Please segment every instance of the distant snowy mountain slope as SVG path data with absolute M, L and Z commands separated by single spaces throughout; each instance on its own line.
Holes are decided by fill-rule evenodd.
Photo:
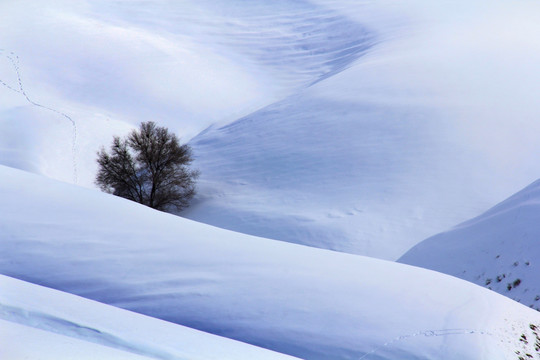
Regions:
M 470 283 L 439 273 L 395 263 L 253 237 L 216 228 L 156 211 L 120 198 L 73 186 L 5 167 L 0 167 L 0 211 L 3 215 L 0 219 L 0 273 L 83 296 L 95 300 L 306 359 L 366 359 L 370 360 L 427 359 L 500 360 L 512 358 L 515 351 L 522 348 L 519 338 L 531 324 L 540 323 L 540 314 L 504 297 Z M 91 319 L 107 321 L 105 330 L 117 329 L 114 334 L 148 340 L 138 329 L 145 326 L 126 327 L 114 322 L 113 310 L 96 309 L 81 300 L 74 305 L 82 313 L 70 312 L 70 317 L 58 316 L 69 312 L 50 299 L 40 302 L 26 295 L 9 303 L 5 300 L 18 295 L 16 289 L 2 294 L 0 303 L 35 311 L 48 313 L 83 326 L 91 325 Z
M 463 223 L 450 230 L 425 240 L 407 252 L 399 261 L 404 263 L 435 270 L 458 277 L 488 288 L 537 310 L 540 309 L 540 180 L 536 182 L 479 216 Z
M 372 44 L 373 36 L 364 26 L 327 7 L 303 1 L 165 1 L 73 1 L 36 2 L 25 0 L 1 2 L 0 45 L 0 131 L 7 139 L 0 138 L 0 163 L 35 172 L 61 180 L 91 186 L 96 169 L 95 154 L 99 147 L 110 143 L 112 135 L 122 135 L 139 122 L 152 120 L 169 127 L 185 138 L 190 138 L 211 124 L 229 122 L 282 98 L 301 88 L 346 68 Z M 13 139 L 31 143 L 31 148 L 15 143 Z M 47 132 L 38 132 L 45 126 Z
M 223 338 L 130 312 L 61 292 L 0 275 L 0 358 L 7 360 L 38 359 L 134 359 L 187 359 L 214 360 L 229 359 L 233 360 L 272 359 L 292 360 L 291 357 Z
M 536 135 L 540 132 L 540 106 L 536 95 L 540 93 L 540 73 L 537 68 L 540 60 L 540 11 L 538 2 L 477 1 L 416 1 L 408 2 L 362 2 L 364 8 L 347 4 L 350 18 L 367 23 L 383 34 L 380 41 L 351 67 L 327 79 L 228 125 L 211 127 L 191 140 L 202 173 L 199 202 L 183 215 L 195 220 L 250 234 L 341 251 L 395 260 L 419 241 L 479 213 L 520 187 L 534 180 L 540 172 L 540 143 Z M 403 10 L 393 25 L 375 9 L 383 14 Z

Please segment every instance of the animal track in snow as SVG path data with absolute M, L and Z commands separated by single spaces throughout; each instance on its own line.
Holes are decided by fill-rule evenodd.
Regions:
M 369 360 L 371 355 L 375 355 L 379 352 L 386 348 L 390 345 L 408 340 L 412 338 L 419 337 L 435 337 L 455 335 L 472 335 L 495 336 L 491 333 L 486 331 L 481 330 L 469 329 L 444 329 L 440 330 L 430 330 L 420 331 L 416 333 L 398 336 L 393 339 L 370 351 L 361 356 L 358 360 L 362 360 L 364 359 Z
M 0 49 L 0 55 L 8 59 L 14 69 L 17 80 L 18 90 L 1 79 L 0 80 L 0 84 L 10 90 L 22 94 L 25 98 L 27 102 L 34 106 L 56 113 L 70 122 L 72 127 L 72 149 L 73 179 L 74 183 L 78 183 L 77 144 L 78 132 L 76 122 L 70 116 L 65 113 L 55 109 L 36 102 L 29 97 L 22 80 L 20 68 L 20 61 L 18 55 L 11 51 L 7 51 L 4 49 Z

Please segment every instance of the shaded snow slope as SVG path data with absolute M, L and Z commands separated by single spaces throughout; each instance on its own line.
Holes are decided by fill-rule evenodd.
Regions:
M 390 262 L 253 237 L 216 228 L 152 210 L 123 199 L 61 183 L 1 166 L 0 192 L 1 201 L 0 273 L 205 331 L 307 359 L 399 359 L 410 358 L 433 359 L 509 359 L 520 346 L 519 336 L 533 322 L 540 322 L 540 314 L 511 300 L 465 281 L 427 270 Z M 62 308 L 46 303 L 38 305 L 62 313 Z M 107 312 L 91 314 L 97 318 L 107 318 Z M 128 329 L 128 334 L 137 336 L 137 329 Z
M 297 90 L 345 68 L 366 51 L 374 37 L 364 26 L 325 6 L 303 1 L 255 2 L 233 1 L 81 1 L 76 3 L 65 0 L 38 3 L 24 0 L 15 2 L 1 2 L 0 9 L 2 14 L 0 46 L 0 132 L 8 132 L 15 126 L 18 137 L 38 145 L 30 148 L 22 148 L 0 138 L 0 163 L 36 172 L 61 180 L 92 186 L 95 170 L 95 154 L 100 146 L 109 144 L 113 134 L 121 135 L 141 121 L 156 121 L 189 138 L 213 123 L 232 121 Z M 36 135 L 35 128 L 44 123 L 51 134 Z M 47 165 L 33 160 L 39 156 L 46 157 Z M 11 157 L 14 150 L 19 157 Z
M 69 337 L 6 321 L 0 319 L 0 358 L 14 360 L 31 359 L 50 360 L 67 359 L 90 360 L 99 359 L 138 360 L 151 359 L 150 357 L 146 357 L 94 344 Z
M 488 288 L 537 310 L 540 309 L 540 180 L 536 182 L 479 216 L 463 223 L 450 230 L 427 239 L 414 247 L 399 259 L 400 262 L 428 268 L 458 277 Z
M 291 357 L 275 353 L 231 340 L 212 335 L 106 305 L 61 292 L 0 275 L 0 358 L 14 360 L 26 358 L 39 359 L 168 359 L 292 359 Z
M 319 247 L 395 260 L 419 241 L 483 211 L 500 199 L 537 178 L 540 171 L 539 155 L 540 107 L 535 94 L 540 94 L 539 60 L 540 12 L 536 2 L 496 2 L 414 1 L 402 6 L 404 11 L 392 27 L 384 16 L 367 12 L 368 16 L 349 4 L 351 18 L 361 22 L 370 21 L 376 32 L 383 33 L 382 41 L 372 48 L 351 67 L 340 73 L 228 125 L 211 127 L 191 141 L 202 173 L 199 202 L 184 214 L 190 218 L 245 233 Z M 365 5 L 362 9 L 392 12 L 401 8 L 397 2 L 384 1 Z

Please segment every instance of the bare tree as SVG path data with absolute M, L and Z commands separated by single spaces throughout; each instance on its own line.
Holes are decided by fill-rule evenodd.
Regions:
M 156 209 L 165 211 L 180 210 L 188 206 L 190 199 L 195 195 L 195 182 L 199 174 L 198 170 L 192 170 L 187 167 L 193 162 L 191 147 L 186 144 L 181 145 L 176 135 L 169 132 L 167 128 L 159 127 L 153 122 L 143 122 L 138 130 L 133 130 L 124 140 L 115 135 L 109 153 L 103 148 L 99 151 L 97 160 L 99 167 L 95 182 L 103 191 L 132 200 Z

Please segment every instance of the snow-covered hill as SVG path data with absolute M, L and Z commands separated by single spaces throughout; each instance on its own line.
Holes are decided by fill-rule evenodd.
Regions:
M 491 289 L 534 309 L 540 311 L 540 180 L 536 182 L 479 216 L 442 233 L 425 240 L 407 252 L 399 261 L 403 263 L 419 266 L 452 275 Z
M 451 1 L 341 0 L 249 1 L 237 0 L 33 1 L 0 1 L 0 273 L 225 337 L 306 359 L 507 359 L 533 352 L 540 313 L 484 288 L 438 272 L 352 254 L 395 259 L 419 241 L 478 213 L 538 177 L 540 94 L 540 5 L 534 0 L 511 2 L 505 0 Z M 198 222 L 163 213 L 90 189 L 96 171 L 95 152 L 115 135 L 123 135 L 141 121 L 153 120 L 190 139 L 202 174 L 198 199 L 183 215 Z M 124 324 L 110 324 L 122 312 L 1 277 L 13 291 L 1 294 L 0 331 L 13 340 L 18 333 L 36 347 L 10 343 L 7 356 L 34 356 L 48 340 L 73 354 L 84 349 L 112 357 L 112 350 L 79 341 L 90 333 L 95 341 L 113 330 L 117 338 L 134 337 L 128 344 L 147 344 L 147 334 Z M 526 232 L 519 241 L 523 248 L 507 245 L 513 230 L 533 223 L 535 205 L 519 196 L 477 220 L 454 229 L 481 236 L 504 225 L 498 246 L 482 237 L 465 256 L 456 250 L 460 260 L 484 251 L 488 257 L 470 270 L 477 282 L 510 292 L 527 305 L 536 305 L 535 254 Z M 181 357 L 198 349 L 161 337 L 158 358 Z M 194 341 L 205 348 L 222 341 L 228 355 L 238 345 L 239 357 L 257 349 L 210 337 Z M 187 329 L 160 323 L 158 332 L 199 336 Z M 125 315 L 142 327 L 154 327 L 137 315 Z M 156 358 L 156 352 L 144 350 L 138 355 Z M 69 303 L 74 312 L 58 308 Z M 536 185 L 524 191 L 535 194 Z
M 346 70 L 229 125 L 212 127 L 192 140 L 202 173 L 200 202 L 185 214 L 189 218 L 256 235 L 342 251 L 394 259 L 423 239 L 475 215 L 537 178 L 540 171 L 539 154 L 540 108 L 536 94 L 540 94 L 540 73 L 536 70 L 540 56 L 540 13 L 537 2 L 496 2 L 408 1 L 392 32 L 387 20 L 376 16 L 371 19 L 374 33 L 383 33 L 375 46 Z M 388 11 L 399 8 L 398 2 L 368 2 L 367 7 Z M 365 17 L 353 11 L 351 17 L 363 23 Z
M 521 345 L 519 337 L 529 326 L 540 322 L 540 314 L 500 295 L 464 281 L 431 271 L 391 262 L 258 238 L 213 227 L 152 210 L 132 202 L 92 190 L 80 188 L 5 167 L 0 167 L 1 218 L 0 273 L 201 330 L 307 359 L 401 359 L 405 358 L 440 359 L 509 359 Z M 62 313 L 57 304 L 31 300 L 31 304 Z M 107 319 L 108 311 L 92 313 L 80 310 L 90 318 Z M 138 331 L 118 324 L 118 335 L 122 328 L 135 337 Z M 72 315 L 78 318 L 76 305 Z
M 154 120 L 192 141 L 202 174 L 199 199 L 186 217 L 249 234 L 394 260 L 421 240 L 479 213 L 538 177 L 540 147 L 535 135 L 540 129 L 537 95 L 540 91 L 538 70 L 540 25 L 538 3 L 532 0 L 518 1 L 373 1 L 327 0 L 305 1 L 79 1 L 34 2 L 26 0 L 0 3 L 0 163 L 92 188 L 96 170 L 95 153 L 100 146 L 109 144 L 113 134 L 123 135 L 141 121 Z
M 0 358 L 8 360 L 37 359 L 131 359 L 135 360 L 144 359 L 246 359 L 292 359 L 291 357 L 223 338 L 130 312 L 64 293 L 0 275 L 0 354 Z
M 363 26 L 327 7 L 300 1 L 247 2 L 241 1 L 187 1 L 177 2 L 149 1 L 58 1 L 36 3 L 31 1 L 1 2 L 0 9 L 2 14 L 0 46 L 0 129 L 7 139 L 0 144 L 0 163 L 32 171 L 65 181 L 91 186 L 95 172 L 95 153 L 100 146 L 110 144 L 112 134 L 122 135 L 139 122 L 152 120 L 168 126 L 188 139 L 211 124 L 232 121 L 347 67 L 371 45 L 373 36 Z M 9 141 L 20 138 L 32 143 L 31 149 Z M 47 126 L 47 133 L 37 132 L 41 125 Z

